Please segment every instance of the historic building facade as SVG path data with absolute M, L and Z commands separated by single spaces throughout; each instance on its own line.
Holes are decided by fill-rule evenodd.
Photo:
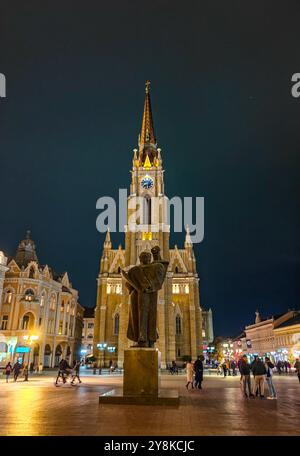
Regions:
M 243 354 L 247 354 L 251 359 L 254 355 L 263 356 L 270 356 L 275 362 L 278 360 L 288 360 L 292 361 L 300 355 L 300 311 L 288 310 L 287 312 L 267 318 L 261 318 L 259 311 L 256 312 L 255 323 L 245 327 L 245 332 L 233 340 L 234 346 L 234 350 L 235 356 L 239 357 Z
M 72 286 L 67 273 L 58 276 L 48 265 L 42 266 L 38 261 L 35 244 L 28 231 L 25 239 L 20 242 L 15 256 L 9 260 L 5 273 L 2 296 L 0 303 L 0 367 L 10 361 L 14 362 L 18 357 L 24 362 L 32 362 L 36 365 L 43 365 L 43 367 L 56 367 L 62 357 L 68 357 L 70 362 L 80 354 L 81 336 L 83 321 L 83 309 L 78 302 L 78 292 Z
M 86 308 L 84 312 L 83 325 L 82 335 L 81 358 L 85 360 L 90 356 L 93 354 L 94 327 L 95 321 L 95 309 L 93 308 Z
M 125 228 L 125 248 L 113 249 L 109 231 L 107 231 L 100 263 L 100 271 L 98 276 L 97 301 L 95 317 L 94 352 L 101 364 L 107 364 L 109 358 L 123 366 L 124 350 L 132 343 L 127 339 L 128 307 L 129 296 L 125 289 L 120 272 L 122 268 L 126 270 L 139 263 L 139 254 L 144 250 L 149 250 L 156 245 L 160 246 L 162 258 L 170 261 L 166 279 L 158 299 L 158 331 L 159 337 L 156 346 L 161 353 L 161 366 L 188 355 L 194 359 L 203 351 L 202 331 L 207 327 L 202 322 L 202 314 L 199 295 L 199 280 L 196 267 L 196 260 L 189 232 L 187 230 L 183 249 L 176 246 L 171 250 L 169 244 L 170 228 L 167 224 L 166 210 L 164 205 L 165 195 L 164 172 L 162 156 L 155 137 L 150 98 L 149 82 L 147 82 L 141 131 L 139 136 L 138 149 L 134 149 L 132 164 L 130 190 L 127 206 L 127 224 Z M 144 210 L 141 215 L 133 216 L 142 204 Z M 110 353 L 103 349 L 104 344 L 111 348 Z M 153 197 L 156 197 L 157 205 L 152 205 Z M 138 203 L 137 197 L 143 198 Z

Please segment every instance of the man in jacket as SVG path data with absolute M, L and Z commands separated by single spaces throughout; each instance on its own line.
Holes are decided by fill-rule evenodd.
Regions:
M 249 397 L 254 397 L 254 396 L 251 390 L 251 384 L 250 373 L 251 371 L 246 354 L 241 358 L 239 368 L 242 379 L 244 394 L 247 399 L 248 397 L 247 390 L 247 386 L 248 388 Z
M 199 389 L 202 389 L 203 373 L 203 362 L 200 355 L 198 357 L 194 364 L 195 378 L 195 387 Z
M 16 382 L 18 377 L 20 374 L 20 373 L 22 366 L 19 362 L 20 361 L 17 361 L 14 366 L 13 369 L 14 377 L 14 381 Z
M 255 394 L 258 390 L 261 399 L 265 398 L 264 397 L 264 380 L 266 373 L 266 369 L 264 364 L 257 356 L 255 360 L 252 364 L 252 372 L 254 376 L 254 390 Z

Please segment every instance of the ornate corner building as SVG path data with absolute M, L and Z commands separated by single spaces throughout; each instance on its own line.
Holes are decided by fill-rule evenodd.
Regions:
M 35 244 L 28 231 L 25 238 L 19 244 L 15 256 L 7 261 L 2 252 L 0 252 L 0 367 L 5 366 L 8 361 L 14 362 L 18 359 L 25 363 L 33 362 L 35 366 L 51 367 L 58 366 L 59 362 L 62 357 L 68 358 L 71 363 L 74 358 L 79 358 L 83 323 L 83 309 L 78 302 L 78 292 L 72 286 L 67 273 L 57 274 L 49 266 L 40 264 L 37 257 Z
M 97 280 L 97 297 L 94 334 L 94 352 L 100 365 L 107 365 L 110 360 L 122 367 L 124 358 L 124 351 L 131 343 L 126 336 L 127 331 L 129 298 L 120 274 L 121 268 L 126 270 L 139 263 L 139 254 L 144 250 L 149 250 L 156 245 L 160 246 L 162 258 L 169 261 L 167 276 L 158 298 L 158 330 L 159 338 L 156 346 L 161 353 L 161 366 L 164 367 L 171 362 L 189 356 L 194 359 L 203 352 L 203 337 L 206 325 L 203 319 L 199 295 L 199 280 L 196 268 L 196 260 L 189 232 L 187 230 L 183 249 L 169 247 L 170 228 L 167 224 L 166 208 L 164 204 L 165 196 L 164 171 L 161 150 L 157 145 L 154 129 L 150 97 L 150 84 L 147 80 L 141 131 L 138 143 L 138 149 L 134 149 L 132 164 L 130 191 L 127 204 L 127 224 L 125 228 L 125 248 L 113 249 L 109 231 L 107 231 L 100 263 L 100 270 Z M 142 203 L 144 211 L 138 212 Z M 157 203 L 153 204 L 154 196 Z

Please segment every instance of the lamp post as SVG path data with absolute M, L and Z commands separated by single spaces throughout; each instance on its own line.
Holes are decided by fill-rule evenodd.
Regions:
M 105 343 L 98 343 L 97 346 L 98 350 L 103 353 L 102 358 L 103 363 L 100 362 L 99 370 L 99 374 L 101 374 L 101 364 L 104 364 L 103 365 L 102 367 L 105 367 L 105 353 L 106 349 L 109 353 L 114 353 L 116 349 L 116 347 L 114 346 L 108 346 L 108 344 L 104 342 Z
M 28 364 L 30 362 L 30 358 L 31 352 L 32 343 L 38 340 L 39 338 L 39 336 L 37 335 L 24 335 L 23 338 L 24 342 L 25 340 L 29 346 L 28 360 Z
M 98 343 L 97 346 L 98 350 L 103 353 L 102 357 L 103 363 L 103 368 L 105 365 L 105 352 L 107 345 L 107 343 L 103 342 L 105 343 Z M 99 374 L 101 374 L 101 365 L 102 363 L 100 359 Z

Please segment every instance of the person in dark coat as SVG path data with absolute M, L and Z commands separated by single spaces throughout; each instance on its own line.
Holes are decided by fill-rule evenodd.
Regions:
M 246 355 L 244 355 L 241 359 L 241 361 L 239 367 L 240 372 L 242 379 L 243 388 L 245 397 L 249 398 L 248 397 L 248 396 L 253 398 L 254 396 L 252 392 L 250 375 L 251 369 Z M 247 393 L 247 386 L 248 388 L 248 395 Z
M 254 377 L 254 390 L 257 396 L 259 394 L 261 399 L 265 398 L 264 397 L 264 388 L 265 376 L 267 372 L 266 369 L 265 365 L 257 356 L 254 362 L 253 362 L 251 366 Z
M 202 389 L 203 375 L 203 363 L 201 355 L 200 357 L 199 355 L 197 359 L 194 363 L 195 379 L 195 388 Z
M 68 374 L 68 369 L 71 369 L 67 361 L 68 360 L 62 359 L 59 364 L 59 368 L 57 377 L 55 383 L 56 386 L 58 383 L 59 378 L 62 377 L 63 383 L 66 383 L 66 378 Z
M 17 361 L 14 366 L 13 369 L 14 377 L 14 381 L 16 382 L 18 377 L 20 374 L 20 373 L 22 366 L 19 362 L 20 361 Z

